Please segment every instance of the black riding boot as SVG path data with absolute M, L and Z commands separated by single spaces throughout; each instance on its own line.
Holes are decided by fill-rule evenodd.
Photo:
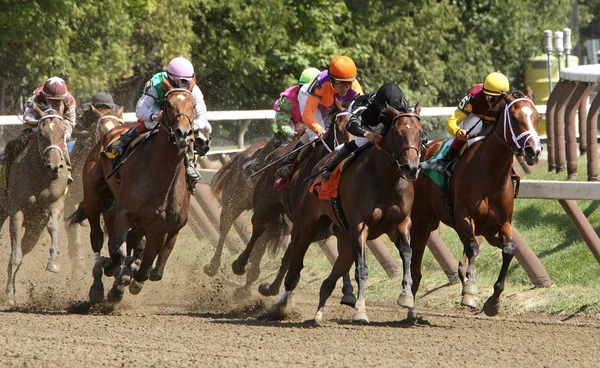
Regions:
M 324 180 L 328 180 L 333 172 L 337 166 L 357 148 L 356 144 L 346 143 L 340 150 L 336 152 L 335 156 L 330 159 L 326 164 L 323 169 L 323 170 L 319 176 Z
M 289 154 L 283 161 L 281 165 L 277 170 L 275 174 L 278 178 L 286 179 L 291 176 L 292 172 L 292 166 L 294 162 L 298 157 L 300 150 L 291 154 Z M 300 141 L 298 141 L 292 151 L 296 150 L 304 144 Z
M 439 161 L 436 171 L 449 177 L 453 176 L 452 175 L 452 164 L 455 158 L 457 157 L 459 150 L 451 146 L 450 146 L 444 157 Z

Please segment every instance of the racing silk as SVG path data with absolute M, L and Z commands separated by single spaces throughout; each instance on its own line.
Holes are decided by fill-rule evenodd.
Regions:
M 348 107 L 358 96 L 363 95 L 363 91 L 357 80 L 355 80 L 345 96 L 341 96 L 335 92 L 327 70 L 324 70 L 314 79 L 308 89 L 309 95 L 304 109 L 302 113 L 302 119 L 308 128 L 316 133 L 319 125 L 314 116 L 316 110 L 319 109 L 323 115 L 331 110 L 336 103 L 342 107 Z
M 49 106 L 48 102 L 42 92 L 43 86 L 41 86 L 34 90 L 33 94 L 29 97 L 24 106 L 26 106 L 23 117 L 24 123 L 31 126 L 37 126 L 38 120 L 34 107 L 34 103 L 35 103 L 41 106 L 42 110 L 46 110 Z M 67 136 L 70 136 L 76 124 L 76 101 L 72 95 L 67 91 L 67 95 L 63 101 L 65 107 L 64 108 L 63 116 L 64 120 L 64 125 L 67 131 Z
M 295 125 L 302 122 L 302 115 L 300 111 L 300 106 L 298 100 L 298 93 L 300 89 L 301 85 L 295 85 L 290 87 L 280 94 L 280 98 L 274 103 L 273 108 L 276 112 L 276 116 L 275 120 L 276 126 L 276 130 L 282 132 L 287 136 L 292 137 L 295 130 Z
M 470 89 L 465 97 L 460 102 L 457 109 L 446 123 L 446 129 L 452 136 L 456 136 L 459 129 L 458 125 L 470 115 L 473 114 L 479 117 L 483 117 L 482 121 L 485 123 L 490 123 L 495 121 L 498 112 L 490 109 L 483 91 L 483 84 L 477 84 Z
M 168 78 L 166 72 L 161 72 L 153 76 L 145 85 L 143 93 L 136 105 L 136 115 L 139 120 L 143 121 L 147 129 L 152 130 L 158 122 L 151 119 L 154 115 L 159 114 L 164 107 L 166 90 L 162 82 L 162 77 Z M 194 130 L 205 129 L 210 135 L 212 128 L 207 118 L 207 110 L 202 93 L 198 86 L 194 85 L 192 91 L 192 95 L 195 101 L 193 128 Z

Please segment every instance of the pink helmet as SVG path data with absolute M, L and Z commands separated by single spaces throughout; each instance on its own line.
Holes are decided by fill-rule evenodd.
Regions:
M 169 63 L 166 71 L 169 77 L 173 79 L 176 78 L 180 78 L 183 80 L 190 80 L 194 77 L 195 73 L 194 72 L 194 68 L 191 62 L 182 56 L 172 59 Z
M 62 79 L 58 77 L 51 77 L 43 84 L 42 92 L 46 98 L 46 99 L 51 100 L 64 100 L 67 96 L 68 92 L 66 82 Z

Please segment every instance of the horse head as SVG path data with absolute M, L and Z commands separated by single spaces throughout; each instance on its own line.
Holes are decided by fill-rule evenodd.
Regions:
M 528 87 L 525 94 L 520 91 L 514 91 L 508 94 L 503 95 L 504 109 L 503 114 L 498 114 L 495 132 L 505 143 L 519 155 L 523 155 L 528 165 L 532 166 L 538 162 L 542 150 L 542 146 L 537 132 L 538 126 L 538 120 L 540 116 L 531 99 L 532 95 L 531 91 Z
M 160 124 L 161 128 L 167 133 L 169 140 L 179 148 L 184 149 L 194 139 L 193 134 L 193 119 L 194 115 L 195 101 L 192 95 L 192 89 L 196 82 L 194 77 L 187 88 L 173 88 L 168 79 L 163 76 L 163 84 L 167 87 L 167 91 L 165 95 L 165 106 L 163 110 L 163 115 Z
M 115 113 L 109 108 L 97 108 L 92 105 L 91 107 L 98 120 L 97 120 L 94 131 L 94 141 L 98 141 L 105 134 L 110 130 L 115 127 L 123 124 L 122 113 L 123 115 L 123 106 Z
M 38 136 L 38 147 L 40 155 L 45 166 L 52 174 L 55 179 L 58 175 L 59 169 L 64 168 L 64 153 L 66 149 L 65 134 L 65 128 L 63 124 L 63 118 L 64 106 L 61 106 L 59 111 L 49 109 L 44 111 L 35 103 L 34 108 L 39 116 L 37 138 Z
M 417 179 L 420 169 L 420 159 L 423 146 L 426 142 L 426 135 L 420 122 L 420 117 L 421 105 L 417 103 L 412 113 L 409 109 L 397 110 L 390 106 L 383 110 L 379 118 L 380 122 L 391 125 L 383 140 L 383 144 L 381 148 L 397 166 L 400 173 L 407 181 L 413 181 Z
M 352 138 L 351 134 L 347 132 L 346 127 L 348 120 L 348 109 L 336 104 L 333 109 L 324 116 L 325 121 L 329 122 L 327 133 L 323 139 L 327 146 L 332 150 L 341 144 L 349 142 Z

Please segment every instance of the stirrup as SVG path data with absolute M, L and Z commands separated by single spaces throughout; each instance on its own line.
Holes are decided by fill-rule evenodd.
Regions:
M 201 179 L 201 175 L 196 168 L 192 165 L 187 165 L 185 175 L 186 173 L 186 179 L 189 181 L 198 181 Z
M 452 161 L 446 161 L 448 162 L 442 161 L 441 161 L 436 168 L 436 171 L 441 174 L 450 177 L 452 177 L 452 171 L 450 170 L 451 164 L 452 166 Z
M 284 164 L 286 165 L 282 165 L 276 172 L 276 176 L 282 179 L 286 179 L 290 177 L 292 172 L 291 168 L 292 164 Z

